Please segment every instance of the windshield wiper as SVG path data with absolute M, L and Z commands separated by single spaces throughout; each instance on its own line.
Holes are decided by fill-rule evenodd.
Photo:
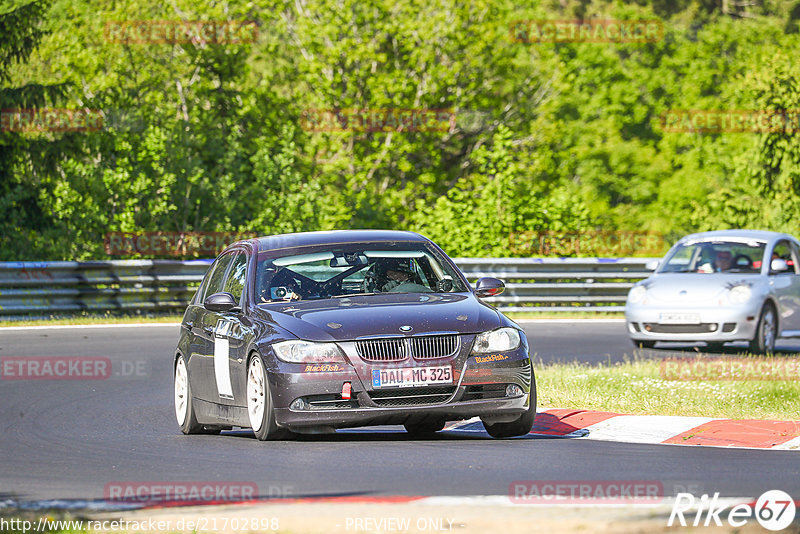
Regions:
M 329 297 L 332 298 L 346 298 L 356 296 L 368 296 L 380 294 L 381 293 L 374 292 L 370 292 L 372 293 L 353 293 L 341 295 L 336 295 Z

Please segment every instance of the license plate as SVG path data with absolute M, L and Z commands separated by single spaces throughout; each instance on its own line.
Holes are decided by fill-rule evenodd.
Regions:
M 662 313 L 660 316 L 659 323 L 664 324 L 700 324 L 700 318 L 699 314 L 689 313 Z
M 372 369 L 372 387 L 377 388 L 402 387 L 412 387 L 439 384 L 452 384 L 453 380 L 452 370 L 450 366 L 438 366 L 434 367 L 401 368 L 395 369 Z

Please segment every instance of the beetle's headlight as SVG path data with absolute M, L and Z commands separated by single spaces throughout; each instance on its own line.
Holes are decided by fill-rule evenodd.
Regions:
M 283 361 L 293 363 L 309 363 L 344 362 L 344 358 L 338 346 L 334 343 L 322 343 L 300 340 L 290 340 L 273 344 L 272 346 L 278 358 Z
M 729 299 L 731 303 L 738 304 L 742 304 L 746 302 L 750 299 L 752 292 L 750 286 L 746 285 L 737 285 L 730 289 L 729 294 Z
M 632 288 L 629 292 L 627 302 L 634 304 L 641 302 L 644 298 L 646 294 L 647 290 L 645 286 L 641 285 L 637 285 Z
M 509 327 L 504 327 L 495 330 L 481 333 L 476 336 L 473 346 L 473 353 L 481 353 L 500 352 L 514 350 L 518 348 L 520 344 L 520 337 L 519 333 L 515 328 Z

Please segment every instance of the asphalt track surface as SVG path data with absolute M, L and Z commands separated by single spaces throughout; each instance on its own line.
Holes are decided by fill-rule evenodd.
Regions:
M 256 483 L 261 497 L 429 495 L 507 495 L 511 482 L 523 480 L 578 481 L 659 481 L 668 495 L 687 490 L 697 495 L 716 492 L 729 497 L 756 496 L 769 489 L 780 489 L 800 497 L 800 456 L 794 451 L 768 451 L 634 444 L 533 437 L 509 440 L 445 432 L 428 439 L 411 439 L 398 427 L 384 427 L 319 436 L 304 436 L 288 442 L 258 442 L 248 430 L 213 436 L 184 436 L 178 431 L 173 412 L 171 356 L 177 341 L 178 326 L 153 326 L 97 328 L 0 329 L 0 357 L 87 356 L 111 358 L 113 375 L 105 380 L 0 380 L 0 500 L 28 501 L 60 499 L 103 501 L 105 485 L 124 482 L 233 481 Z M 576 322 L 524 322 L 535 353 L 544 360 L 581 361 L 596 364 L 634 354 L 621 322 Z M 672 356 L 675 351 L 642 351 L 645 357 Z

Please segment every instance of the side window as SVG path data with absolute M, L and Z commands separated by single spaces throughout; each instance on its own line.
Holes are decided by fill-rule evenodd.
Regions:
M 224 276 L 228 266 L 233 258 L 233 254 L 226 254 L 217 260 L 214 265 L 207 281 L 203 296 L 203 300 L 213 294 L 223 291 L 223 286 Z
M 231 293 L 237 303 L 240 303 L 245 282 L 246 282 L 247 260 L 247 255 L 239 251 L 236 255 L 233 261 L 227 278 L 225 282 L 223 291 Z
M 793 268 L 795 273 L 800 273 L 800 250 L 795 243 L 790 243 L 792 262 L 788 265 L 790 265 L 790 272 Z
M 796 254 L 794 254 L 789 242 L 784 240 L 777 243 L 774 248 L 770 261 L 773 259 L 781 259 L 785 260 L 789 268 L 786 272 L 793 273 L 798 273 L 798 268 Z

